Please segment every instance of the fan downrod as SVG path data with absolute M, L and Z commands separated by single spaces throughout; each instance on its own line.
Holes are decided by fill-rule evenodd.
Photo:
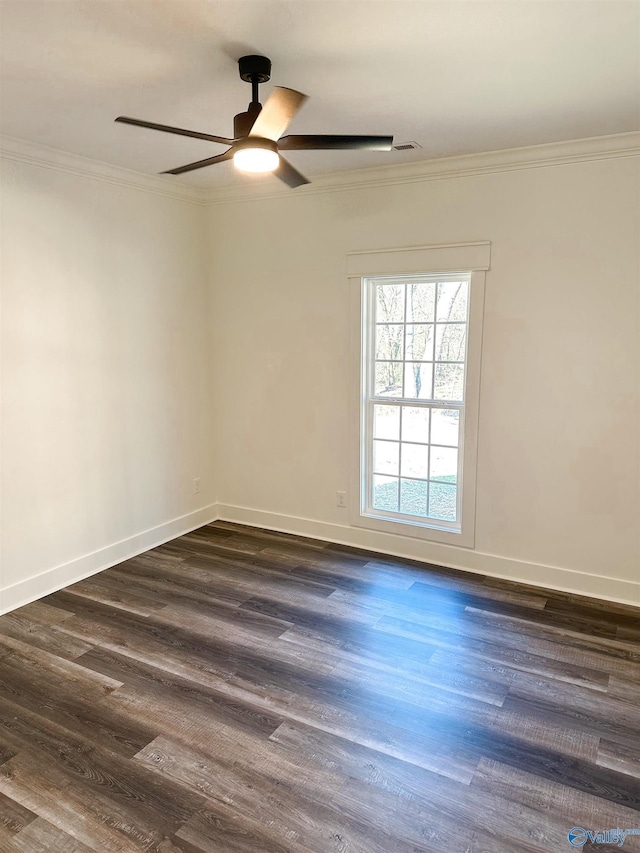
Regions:
M 238 61 L 240 78 L 244 81 L 252 84 L 252 99 L 246 112 L 237 114 L 234 118 L 234 135 L 236 139 L 247 137 L 254 123 L 262 108 L 259 99 L 258 88 L 260 84 L 269 81 L 271 74 L 271 62 L 267 57 L 256 55 L 242 56 Z

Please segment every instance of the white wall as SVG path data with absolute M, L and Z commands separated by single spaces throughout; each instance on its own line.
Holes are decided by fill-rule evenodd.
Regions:
M 0 607 L 7 609 L 211 519 L 215 498 L 210 371 L 210 337 L 203 239 L 203 210 L 201 205 L 118 183 L 8 160 L 3 166 L 2 193 L 2 520 L 3 542 Z M 193 477 L 202 478 L 202 493 L 193 495 Z
M 216 515 L 595 595 L 640 603 L 639 228 L 638 159 L 622 157 L 492 174 L 298 193 L 202 205 L 68 169 L 43 168 L 35 162 L 5 162 L 2 183 L 2 562 L 0 572 L 0 609 L 9 609 L 207 521 Z M 492 241 L 492 270 L 488 273 L 481 392 L 476 549 L 431 545 L 411 538 L 372 533 L 348 526 L 348 511 L 335 507 L 335 492 L 349 485 L 349 304 L 345 255 L 353 250 L 476 240 Z M 202 493 L 193 495 L 193 477 L 202 477 Z
M 211 284 L 215 300 L 216 389 L 222 403 L 217 413 L 220 514 L 225 517 L 324 537 L 557 587 L 640 603 L 639 321 L 639 175 L 637 158 L 595 161 L 442 180 L 266 198 L 212 205 L 208 210 Z M 347 511 L 336 508 L 335 490 L 347 490 L 349 479 L 349 318 L 346 254 L 356 250 L 480 240 L 492 242 L 492 268 L 487 277 L 480 419 L 476 543 L 475 551 L 419 543 L 412 539 L 368 533 L 349 526 Z

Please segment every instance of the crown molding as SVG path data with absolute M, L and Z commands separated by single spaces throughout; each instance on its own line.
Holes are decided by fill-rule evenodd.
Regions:
M 139 190 L 153 194 L 204 205 L 206 197 L 201 189 L 177 183 L 165 178 L 145 174 L 25 140 L 6 136 L 0 136 L 0 159 L 17 162 L 98 181 L 118 186 Z
M 159 176 L 149 175 L 17 138 L 0 136 L 0 159 L 18 162 L 163 196 L 208 206 L 265 199 L 291 198 L 356 189 L 410 184 L 456 177 L 464 177 L 629 157 L 640 155 L 640 132 L 619 134 L 531 146 L 332 173 L 313 176 L 313 183 L 296 189 L 294 195 L 290 189 L 275 185 L 272 178 L 260 177 L 248 184 L 208 188 L 189 186 Z
M 205 191 L 205 202 L 207 206 L 265 199 L 302 197 L 311 195 L 363 188 L 391 186 L 460 177 L 478 176 L 497 173 L 629 157 L 640 155 L 640 132 L 627 133 L 472 154 L 319 175 L 313 178 L 313 183 L 296 189 L 295 196 L 289 188 L 275 186 L 271 179 L 261 178 L 250 185 L 219 187 Z

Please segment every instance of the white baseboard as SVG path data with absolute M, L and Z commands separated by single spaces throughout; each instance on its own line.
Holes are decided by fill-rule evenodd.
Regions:
M 352 527 L 224 504 L 217 504 L 217 518 L 229 521 L 336 543 L 391 555 L 413 559 L 498 578 L 585 596 L 636 606 L 640 606 L 640 582 L 589 574 L 570 569 L 533 563 L 456 547 Z
M 217 505 L 213 504 L 172 520 L 96 551 L 50 569 L 0 590 L 0 614 L 13 610 L 92 575 L 217 519 Z
M 640 607 L 640 583 L 584 573 L 569 569 L 533 563 L 495 555 L 342 525 L 225 504 L 214 504 L 150 529 L 0 590 L 0 614 L 15 609 L 218 519 L 360 548 L 364 550 L 417 560 L 494 577 Z

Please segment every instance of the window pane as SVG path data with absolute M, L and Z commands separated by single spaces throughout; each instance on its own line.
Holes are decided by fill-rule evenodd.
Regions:
M 427 399 L 432 399 L 432 388 L 433 366 L 431 363 L 407 363 L 405 366 L 405 381 L 404 396 L 408 398 Z
M 398 508 L 398 480 L 394 478 L 376 475 L 373 475 L 373 495 L 372 504 L 373 508 L 383 510 L 393 511 L 397 512 Z
M 438 400 L 450 400 L 463 401 L 464 377 L 464 365 L 460 364 L 450 364 L 442 363 L 435 365 L 435 377 L 434 398 Z
M 409 284 L 407 288 L 407 322 L 433 322 L 435 310 L 435 283 L 417 283 Z
M 405 286 L 401 284 L 378 284 L 376 287 L 376 322 L 380 323 L 399 322 L 404 321 L 404 306 Z
M 425 481 L 408 479 L 402 479 L 400 482 L 400 512 L 411 515 L 417 515 L 425 517 L 427 513 L 427 501 L 429 484 Z
M 374 449 L 373 468 L 374 472 L 384 474 L 398 475 L 399 471 L 399 443 L 395 442 L 374 440 Z
M 398 407 L 386 405 L 374 405 L 374 438 L 390 439 L 397 441 L 400 437 L 399 433 L 400 427 L 400 410 Z
M 460 481 L 458 475 L 463 456 L 463 422 L 470 288 L 467 273 L 440 274 L 382 275 L 365 279 L 367 298 L 365 304 L 373 308 L 364 340 L 367 362 L 365 375 L 366 383 L 363 412 L 366 416 L 366 466 L 364 475 L 368 505 L 375 515 L 435 528 L 451 525 L 457 532 L 459 526 Z
M 428 443 L 429 435 L 429 417 L 430 413 L 429 409 L 423 408 L 415 408 L 406 406 L 402 408 L 402 440 Z
M 403 362 L 387 363 L 378 362 L 375 367 L 375 383 L 374 394 L 377 396 L 384 396 L 397 397 L 402 396 L 402 374 Z
M 429 452 L 428 445 L 420 445 L 403 443 L 401 446 L 401 473 L 402 477 L 414 477 L 428 479 Z
M 435 409 L 431 412 L 431 444 L 445 445 L 457 447 L 459 440 L 459 426 L 460 414 L 459 410 Z M 404 432 L 404 421 L 403 423 L 403 434 Z
M 438 322 L 451 321 L 467 321 L 467 316 L 468 284 L 464 282 L 438 282 L 437 298 L 436 317 Z
M 406 326 L 406 346 L 405 357 L 408 360 L 423 361 L 433 361 L 434 333 L 434 326 L 423 324 L 411 324 Z
M 449 361 L 464 361 L 465 357 L 466 335 L 466 324 L 451 323 L 436 326 L 435 355 L 436 360 Z
M 429 485 L 428 515 L 432 518 L 450 521 L 456 521 L 456 500 L 457 486 L 431 482 Z
M 453 483 L 457 483 L 457 475 L 458 453 L 457 449 L 432 446 L 430 456 L 430 464 L 429 475 L 431 479 L 436 479 L 444 482 Z
M 404 325 L 398 325 L 380 324 L 376 326 L 376 359 L 389 360 L 403 360 L 403 333 Z

